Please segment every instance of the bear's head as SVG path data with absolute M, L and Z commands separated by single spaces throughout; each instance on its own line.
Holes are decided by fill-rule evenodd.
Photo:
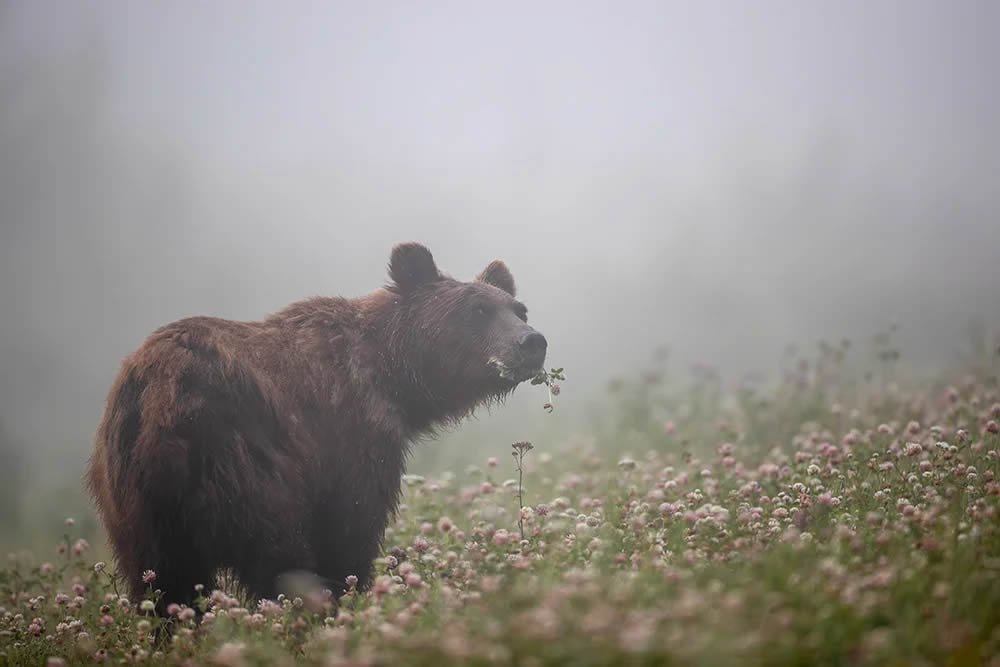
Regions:
M 391 254 L 389 272 L 392 282 L 386 288 L 393 294 L 394 330 L 392 355 L 405 361 L 404 365 L 423 394 L 434 403 L 460 410 L 482 401 L 504 396 L 518 384 L 536 376 L 543 368 L 547 346 L 546 337 L 527 324 L 527 307 L 515 298 L 514 280 L 507 266 L 500 260 L 493 261 L 471 282 L 458 281 L 439 271 L 429 250 L 416 242 L 396 245 Z

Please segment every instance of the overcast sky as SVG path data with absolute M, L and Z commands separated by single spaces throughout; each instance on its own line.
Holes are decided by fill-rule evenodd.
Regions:
M 1000 133 L 996 65 L 1000 60 L 1000 4 L 988 1 L 688 2 L 396 3 L 68 2 L 0 2 L 0 420 L 13 439 L 32 452 L 58 452 L 68 471 L 81 468 L 118 362 L 158 325 L 193 314 L 256 319 L 306 295 L 360 295 L 383 284 L 390 246 L 405 239 L 426 242 L 444 270 L 468 279 L 495 257 L 507 259 L 535 323 L 550 339 L 550 361 L 568 368 L 567 397 L 596 391 L 611 374 L 634 371 L 655 345 L 669 343 L 680 361 L 706 360 L 731 371 L 772 370 L 785 342 L 868 337 L 895 320 L 903 324 L 904 360 L 933 365 L 952 359 L 971 315 L 998 325 Z M 477 427 L 510 429 L 539 396 L 532 392 Z

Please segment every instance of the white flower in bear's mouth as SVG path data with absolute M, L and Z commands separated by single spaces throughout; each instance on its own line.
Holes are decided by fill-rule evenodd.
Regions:
M 496 369 L 501 377 L 505 378 L 509 378 L 513 376 L 513 370 L 497 357 L 491 357 L 488 361 L 488 365 Z
M 535 369 L 515 368 L 510 366 L 496 357 L 491 357 L 488 362 L 489 366 L 495 368 L 501 378 L 508 379 L 514 381 L 522 381 L 533 377 L 539 373 L 541 369 Z

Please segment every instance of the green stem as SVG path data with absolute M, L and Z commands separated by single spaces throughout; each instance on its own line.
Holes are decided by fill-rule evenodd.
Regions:
M 518 458 L 519 485 L 518 492 L 518 508 L 519 530 L 522 542 L 525 538 L 524 535 L 522 509 L 523 507 L 523 468 L 522 466 L 523 454 L 520 454 Z

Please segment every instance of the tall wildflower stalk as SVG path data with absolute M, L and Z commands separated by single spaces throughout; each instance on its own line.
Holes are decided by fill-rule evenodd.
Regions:
M 518 522 L 521 541 L 525 539 L 523 523 L 523 462 L 524 458 L 533 447 L 532 443 L 525 441 L 512 443 L 513 454 L 516 464 L 516 469 L 518 473 Z

